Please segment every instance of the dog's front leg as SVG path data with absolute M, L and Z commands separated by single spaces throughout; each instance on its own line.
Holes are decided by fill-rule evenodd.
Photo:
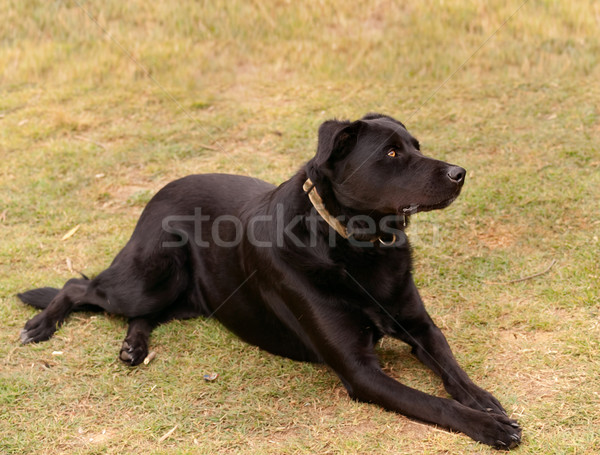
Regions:
M 413 281 L 407 288 L 406 300 L 403 305 L 403 311 L 396 322 L 397 326 L 395 336 L 412 346 L 412 352 L 417 358 L 442 378 L 445 388 L 452 397 L 461 403 L 476 410 L 505 414 L 506 412 L 498 400 L 491 394 L 473 383 L 466 373 L 459 365 L 451 351 L 449 344 L 439 328 L 433 323 L 425 308 Z
M 311 340 L 318 350 L 320 355 L 341 379 L 352 398 L 362 401 L 375 403 L 389 410 L 398 412 L 407 416 L 465 433 L 475 440 L 500 448 L 508 448 L 516 446 L 520 440 L 520 429 L 517 423 L 504 415 L 477 410 L 466 406 L 454 400 L 435 397 L 404 385 L 385 374 L 381 369 L 374 351 L 375 338 L 370 330 L 348 313 L 343 311 L 335 312 L 330 309 L 326 315 L 321 311 L 318 318 L 311 321 Z M 308 316 L 302 322 L 308 323 Z

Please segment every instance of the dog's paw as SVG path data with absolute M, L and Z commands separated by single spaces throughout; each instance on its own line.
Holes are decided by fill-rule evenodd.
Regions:
M 47 340 L 52 337 L 52 336 L 58 327 L 59 323 L 48 319 L 44 313 L 44 312 L 38 314 L 28 321 L 20 333 L 21 342 L 24 344 L 35 342 L 39 342 Z
M 522 430 L 518 423 L 504 415 L 482 412 L 478 412 L 469 429 L 466 433 L 475 440 L 492 446 L 498 449 L 507 450 L 517 447 L 521 443 Z
M 135 366 L 141 364 L 148 354 L 148 349 L 146 344 L 141 342 L 136 343 L 131 340 L 126 339 L 123 343 L 121 349 L 119 357 L 122 361 L 131 366 Z
M 461 387 L 452 395 L 457 401 L 466 406 L 475 410 L 504 415 L 507 416 L 507 413 L 500 403 L 492 394 L 481 388 L 473 384 Z

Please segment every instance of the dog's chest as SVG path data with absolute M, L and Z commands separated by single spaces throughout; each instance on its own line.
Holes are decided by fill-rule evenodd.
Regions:
M 405 304 L 407 287 L 412 281 L 411 276 L 411 265 L 410 254 L 406 251 L 384 257 L 379 260 L 364 261 L 361 266 L 347 267 L 345 272 L 347 277 L 346 284 L 354 306 L 359 308 L 373 326 L 377 327 L 383 334 L 393 334 L 397 329 L 399 316 Z

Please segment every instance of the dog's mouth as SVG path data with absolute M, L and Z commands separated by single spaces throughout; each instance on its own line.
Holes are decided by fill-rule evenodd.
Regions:
M 458 197 L 459 193 L 458 192 L 452 196 L 437 203 L 432 204 L 428 205 L 418 204 L 415 203 L 408 206 L 404 206 L 399 208 L 398 212 L 403 214 L 407 216 L 412 215 L 417 213 L 441 209 L 448 207 Z

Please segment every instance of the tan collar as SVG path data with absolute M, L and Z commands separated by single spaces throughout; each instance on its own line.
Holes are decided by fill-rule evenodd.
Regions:
M 325 207 L 324 203 L 317 191 L 313 182 L 309 178 L 304 182 L 303 188 L 310 200 L 312 204 L 321 217 L 339 234 L 343 237 L 347 239 L 348 235 L 346 227 L 337 219 L 330 214 Z
M 312 204 L 321 217 L 339 234 L 348 240 L 349 235 L 345 226 L 336 218 L 331 215 L 327 210 L 321 197 L 318 193 L 314 184 L 308 177 L 303 186 L 304 191 L 308 196 Z M 393 245 L 397 239 L 395 233 L 391 241 L 384 241 L 381 237 L 377 237 L 369 241 L 374 242 L 378 241 L 385 246 Z

